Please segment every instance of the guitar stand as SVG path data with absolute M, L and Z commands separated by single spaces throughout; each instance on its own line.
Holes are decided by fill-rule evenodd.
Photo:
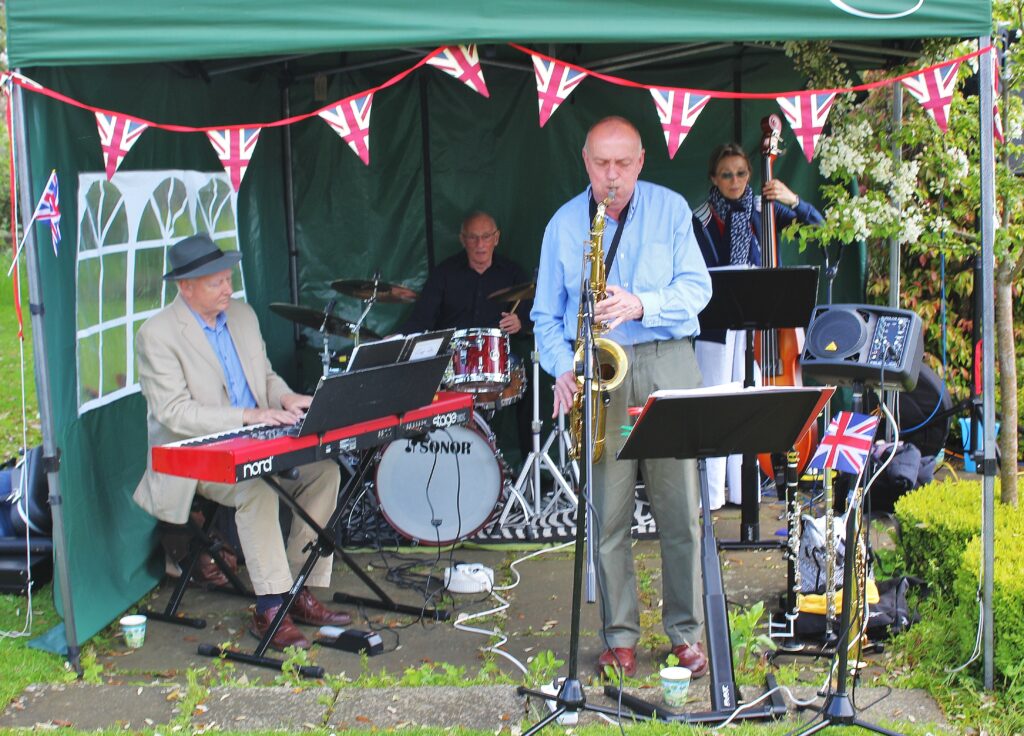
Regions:
M 196 629 L 206 628 L 206 619 L 190 617 L 178 613 L 181 602 L 196 570 L 200 558 L 203 553 L 209 554 L 217 566 L 228 579 L 230 586 L 207 586 L 208 590 L 222 592 L 241 597 L 254 598 L 253 592 L 246 587 L 237 574 L 222 558 L 220 551 L 224 546 L 223 542 L 212 537 L 211 532 L 217 515 L 221 509 L 216 503 L 202 499 L 206 503 L 200 503 L 204 518 L 203 524 L 199 525 L 190 518 L 184 525 L 190 536 L 187 563 L 181 567 L 181 574 L 172 592 L 167 604 L 162 611 L 144 608 L 139 612 L 154 620 L 186 626 Z
M 372 465 L 371 454 L 367 454 L 360 462 L 359 467 L 342 489 L 334 511 L 324 527 L 317 524 L 295 498 L 272 477 L 266 475 L 261 478 L 275 491 L 297 517 L 292 523 L 297 523 L 299 519 L 316 532 L 316 540 L 310 543 L 308 556 L 288 592 L 283 595 L 283 602 L 263 637 L 251 654 L 204 644 L 197 648 L 201 656 L 220 657 L 281 671 L 284 660 L 264 656 L 270 643 L 319 559 L 334 554 L 375 594 L 376 598 L 365 598 L 334 592 L 333 601 L 347 603 L 420 617 L 425 616 L 441 621 L 448 620 L 450 614 L 443 609 L 405 605 L 394 601 L 352 558 L 335 540 L 332 534 L 345 512 L 345 508 L 354 490 L 362 485 Z M 298 667 L 298 675 L 310 678 L 324 677 L 324 667 L 312 665 Z

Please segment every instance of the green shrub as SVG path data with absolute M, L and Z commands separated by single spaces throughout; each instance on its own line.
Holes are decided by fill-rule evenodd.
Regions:
M 933 592 L 946 597 L 953 595 L 953 583 L 960 568 L 962 555 L 969 541 L 981 532 L 981 481 L 947 481 L 930 483 L 904 495 L 895 504 L 895 515 L 900 524 L 900 545 L 908 574 L 923 578 Z M 998 480 L 995 493 L 997 518 L 1000 514 Z
M 1020 575 L 1024 567 L 1024 508 L 1003 507 L 996 515 L 995 532 L 995 566 L 993 578 L 994 669 L 1012 682 L 1024 676 L 1024 606 L 1024 576 Z M 955 579 L 954 590 L 957 601 L 956 617 L 976 622 L 979 609 L 976 596 L 980 580 L 981 540 L 980 535 L 970 540 L 962 557 L 962 562 Z M 966 656 L 974 647 L 974 626 L 959 636 L 962 650 Z

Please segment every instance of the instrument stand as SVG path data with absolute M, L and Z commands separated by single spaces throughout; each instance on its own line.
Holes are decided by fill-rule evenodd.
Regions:
M 532 420 L 531 424 L 532 448 L 524 462 L 516 481 L 509 489 L 510 497 L 498 522 L 499 526 L 504 526 L 513 508 L 513 502 L 517 502 L 522 508 L 526 523 L 531 529 L 538 518 L 549 513 L 555 506 L 560 496 L 565 496 L 574 507 L 578 502 L 572 487 L 561 471 L 565 464 L 557 465 L 551 458 L 549 452 L 554 439 L 559 438 L 562 443 L 565 435 L 563 415 L 559 417 L 559 429 L 553 430 L 542 447 L 540 441 L 542 423 L 540 419 L 540 396 L 539 351 L 536 335 L 534 335 L 534 347 L 531 353 L 532 371 Z M 542 512 L 541 505 L 542 496 L 541 473 L 543 467 L 552 475 L 554 494 Z M 533 500 L 532 508 L 528 505 L 527 496 Z M 564 459 L 564 446 L 559 446 Z
M 786 713 L 786 706 L 770 674 L 767 679 L 769 701 L 759 706 L 740 707 L 733 673 L 731 641 L 719 553 L 714 534 L 706 466 L 706 458 L 736 453 L 776 452 L 788 450 L 807 431 L 834 390 L 829 387 L 756 387 L 737 392 L 715 392 L 712 388 L 657 392 L 651 395 L 618 455 L 621 460 L 667 457 L 698 459 L 702 513 L 701 559 L 703 578 L 703 604 L 708 648 L 711 710 L 697 713 L 676 713 L 623 692 L 610 685 L 604 689 L 607 696 L 617 698 L 642 717 L 661 721 L 708 724 L 736 720 L 776 718 Z
M 358 346 L 360 342 L 360 334 L 362 326 L 371 309 L 376 303 L 380 278 L 379 270 L 374 272 L 373 277 L 373 287 L 370 298 L 363 300 L 364 308 L 353 328 L 353 340 L 354 346 Z
M 754 386 L 754 365 L 753 332 L 757 330 L 771 330 L 807 326 L 816 301 L 819 268 L 813 266 L 779 268 L 709 268 L 712 281 L 712 299 L 699 316 L 702 330 L 746 330 L 745 378 L 744 387 Z M 760 485 L 756 453 L 745 453 L 742 462 L 742 492 L 740 540 L 718 542 L 721 549 L 751 550 L 784 548 L 784 542 L 774 538 L 762 539 L 760 531 Z
M 375 594 L 376 598 L 365 598 L 339 593 L 333 595 L 334 602 L 347 603 L 419 617 L 424 616 L 443 621 L 449 618 L 448 611 L 424 606 L 412 606 L 396 603 L 337 543 L 332 533 L 343 516 L 351 494 L 362 485 L 372 465 L 370 456 L 363 458 L 357 471 L 343 487 L 334 511 L 325 526 L 318 525 L 293 496 L 289 493 L 271 476 L 266 475 L 261 477 L 289 507 L 295 516 L 292 523 L 305 523 L 316 532 L 317 538 L 311 545 L 307 558 L 288 592 L 283 595 L 283 602 L 264 636 L 251 654 L 204 644 L 199 645 L 198 653 L 204 656 L 225 658 L 249 664 L 280 670 L 284 664 L 284 660 L 264 656 L 270 643 L 320 557 L 335 555 Z M 311 678 L 323 678 L 324 670 L 322 666 L 306 665 L 298 668 L 298 675 Z

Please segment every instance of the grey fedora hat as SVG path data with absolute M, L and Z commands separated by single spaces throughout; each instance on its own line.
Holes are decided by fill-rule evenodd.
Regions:
M 164 280 L 172 281 L 200 277 L 231 268 L 241 260 L 241 253 L 237 251 L 222 251 L 206 233 L 199 233 L 173 244 L 168 252 L 168 259 L 171 270 L 163 276 Z

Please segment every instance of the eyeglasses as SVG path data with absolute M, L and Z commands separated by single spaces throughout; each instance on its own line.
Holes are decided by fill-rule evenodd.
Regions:
M 498 231 L 496 230 L 489 233 L 481 234 L 466 234 L 464 233 L 460 236 L 467 242 L 472 243 L 484 241 L 483 242 L 492 240 L 496 236 Z
M 749 170 L 744 171 L 734 172 L 729 171 L 723 172 L 716 175 L 716 178 L 720 178 L 729 181 L 733 180 L 734 178 L 742 180 L 749 178 L 750 174 Z

